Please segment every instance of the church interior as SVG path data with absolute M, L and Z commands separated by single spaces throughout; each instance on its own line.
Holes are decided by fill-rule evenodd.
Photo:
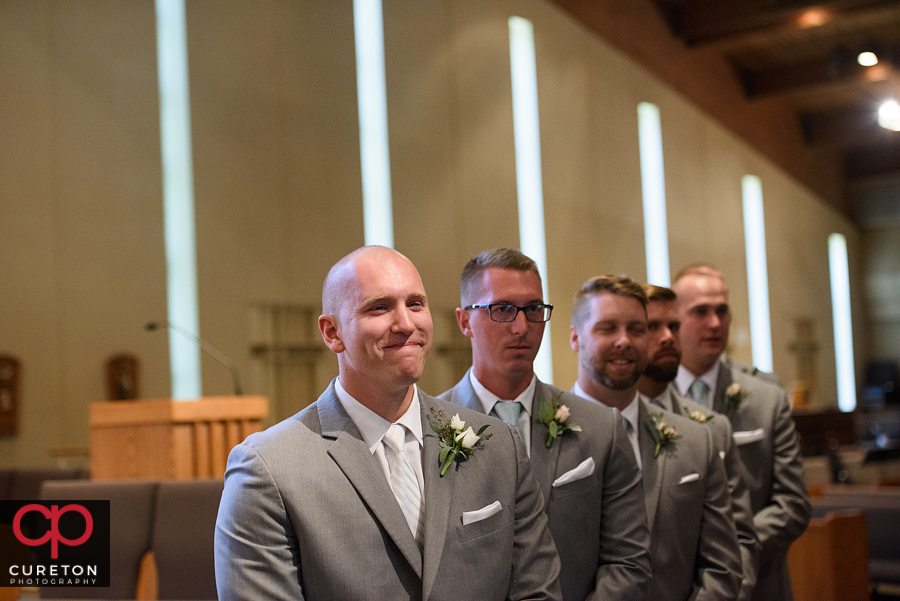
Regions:
M 435 342 L 419 387 L 434 396 L 454 385 L 472 363 L 471 349 L 456 325 L 460 273 L 467 260 L 486 248 L 523 248 L 526 213 L 540 215 L 545 293 L 554 313 L 545 333 L 546 378 L 567 391 L 578 375 L 569 340 L 572 295 L 584 281 L 599 274 L 625 274 L 642 283 L 657 277 L 649 264 L 648 190 L 656 182 L 663 204 L 664 277 L 693 262 L 714 263 L 728 283 L 732 322 L 727 357 L 753 366 L 761 355 L 754 303 L 760 260 L 748 244 L 746 179 L 758 183 L 764 209 L 762 253 L 770 365 L 792 402 L 815 519 L 789 556 L 796 599 L 900 599 L 900 276 L 900 2 L 893 0 L 595 0 L 381 1 L 387 206 L 369 207 L 360 73 L 358 1 L 184 1 L 187 155 L 174 163 L 166 158 L 158 0 L 12 1 L 0 2 L 0 363 L 0 501 L 40 496 L 124 494 L 136 513 L 111 518 L 144 525 L 145 537 L 122 554 L 127 580 L 114 598 L 216 598 L 199 573 L 212 564 L 180 515 L 190 507 L 214 522 L 227 451 L 247 435 L 285 419 L 313 402 L 337 374 L 337 362 L 317 331 L 323 280 L 331 264 L 369 242 L 374 210 L 386 215 L 392 246 L 414 262 L 429 293 Z M 527 20 L 533 33 L 538 164 L 523 169 L 511 66 L 511 18 Z M 188 263 L 173 252 L 169 187 L 181 182 L 190 195 Z M 190 346 L 200 360 L 197 401 L 176 399 L 173 341 Z M 194 327 L 185 327 L 171 308 L 176 271 L 193 268 Z M 661 161 L 655 182 L 648 175 L 640 116 L 647 106 L 657 117 Z M 848 320 L 837 326 L 833 236 L 842 241 Z M 77 591 L 2 586 L 0 599 L 79 598 Z M 85 482 L 139 479 L 146 484 L 114 492 L 79 489 Z M 186 576 L 175 556 L 151 541 L 164 540 L 204 564 Z M 879 107 L 893 99 L 897 115 L 880 118 Z M 543 204 L 524 210 L 525 187 Z M 877 56 L 875 64 L 859 62 L 863 51 Z

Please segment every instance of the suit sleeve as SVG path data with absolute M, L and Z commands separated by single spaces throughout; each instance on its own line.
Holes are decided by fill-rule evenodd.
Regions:
M 759 564 L 760 545 L 754 524 L 751 500 L 744 473 L 745 469 L 740 459 L 736 445 L 734 444 L 732 428 L 725 416 L 717 416 L 717 421 L 721 420 L 721 427 L 725 434 L 722 438 L 725 444 L 724 455 L 725 468 L 732 502 L 732 507 L 738 542 L 740 546 L 743 576 L 738 601 L 749 601 L 756 584 Z
M 559 582 L 560 560 L 548 526 L 548 519 L 543 510 L 543 495 L 535 478 L 524 446 L 520 438 L 512 434 L 511 429 L 509 433 L 514 442 L 517 467 L 517 477 L 515 507 L 515 526 L 512 574 L 508 594 L 509 600 L 549 600 L 562 598 Z
M 803 475 L 799 444 L 790 411 L 790 407 L 785 393 L 779 389 L 779 397 L 773 422 L 773 460 L 771 490 L 768 504 L 755 514 L 754 522 L 762 548 L 761 558 L 784 557 L 793 541 L 801 535 L 806 528 L 811 518 L 811 506 Z
M 731 599 L 737 598 L 743 574 L 737 535 L 734 524 L 730 497 L 724 463 L 718 455 L 709 430 L 705 428 L 708 439 L 708 461 L 707 482 L 699 542 L 695 567 L 697 577 L 694 592 L 690 599 L 704 600 Z
M 610 434 L 612 441 L 609 458 L 603 474 L 603 486 L 600 551 L 601 555 L 597 575 L 596 588 L 588 599 L 595 601 L 606 599 L 616 599 L 624 601 L 646 599 L 649 589 L 651 570 L 649 547 L 650 539 L 641 475 L 631 446 L 620 420 L 616 419 Z
M 279 491 L 265 462 L 255 450 L 244 443 L 234 448 L 229 456 L 225 477 L 225 483 L 216 523 L 215 542 L 215 568 L 218 596 L 221 601 L 266 599 L 271 600 L 303 600 L 303 595 L 300 583 L 298 546 Z

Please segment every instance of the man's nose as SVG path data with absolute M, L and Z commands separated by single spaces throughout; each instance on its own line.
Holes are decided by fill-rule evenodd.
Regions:
M 515 318 L 511 323 L 511 327 L 514 332 L 524 332 L 528 330 L 529 324 L 526 318 L 525 311 L 519 310 Z
M 393 330 L 396 332 L 410 332 L 415 329 L 415 328 L 409 308 L 402 306 L 395 313 L 395 318 L 393 326 Z

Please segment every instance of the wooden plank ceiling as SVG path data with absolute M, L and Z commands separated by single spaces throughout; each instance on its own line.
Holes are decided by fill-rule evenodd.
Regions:
M 887 130 L 877 125 L 877 109 L 887 99 L 900 99 L 900 0 L 649 0 L 671 34 L 700 65 L 715 55 L 727 66 L 749 105 L 775 101 L 791 110 L 809 150 L 828 149 L 840 155 L 846 182 L 889 173 L 900 173 L 900 133 Z M 639 4 L 634 0 L 603 1 L 577 0 L 554 0 L 584 24 L 605 35 L 601 21 Z M 865 48 L 877 53 L 880 63 L 869 67 L 859 66 L 856 55 Z M 721 71 L 710 76 L 722 78 Z

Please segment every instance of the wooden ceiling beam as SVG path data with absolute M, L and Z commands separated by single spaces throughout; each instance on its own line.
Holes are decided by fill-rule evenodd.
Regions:
M 780 2 L 771 2 L 764 0 L 684 0 L 677 2 L 656 1 L 665 16 L 674 34 L 691 47 L 714 47 L 720 50 L 734 49 L 779 35 L 796 35 L 797 31 L 814 30 L 820 33 L 849 26 L 877 24 L 900 18 L 900 9 L 894 0 L 848 0 Z
M 866 148 L 875 148 L 900 146 L 900 133 L 884 129 L 877 122 L 877 108 L 858 108 L 827 113 L 809 114 L 801 116 L 804 137 L 809 145 L 816 146 L 837 147 L 848 151 L 861 152 Z
M 894 58 L 900 55 L 900 50 L 893 48 L 888 51 L 879 53 L 882 60 L 876 66 L 864 67 L 858 64 L 855 55 L 840 49 L 835 49 L 830 57 L 817 61 L 788 65 L 783 65 L 751 70 L 737 66 L 736 69 L 740 75 L 748 98 L 755 98 L 778 94 L 792 93 L 798 91 L 809 91 L 813 88 L 821 86 L 864 86 L 871 83 L 900 77 Z

